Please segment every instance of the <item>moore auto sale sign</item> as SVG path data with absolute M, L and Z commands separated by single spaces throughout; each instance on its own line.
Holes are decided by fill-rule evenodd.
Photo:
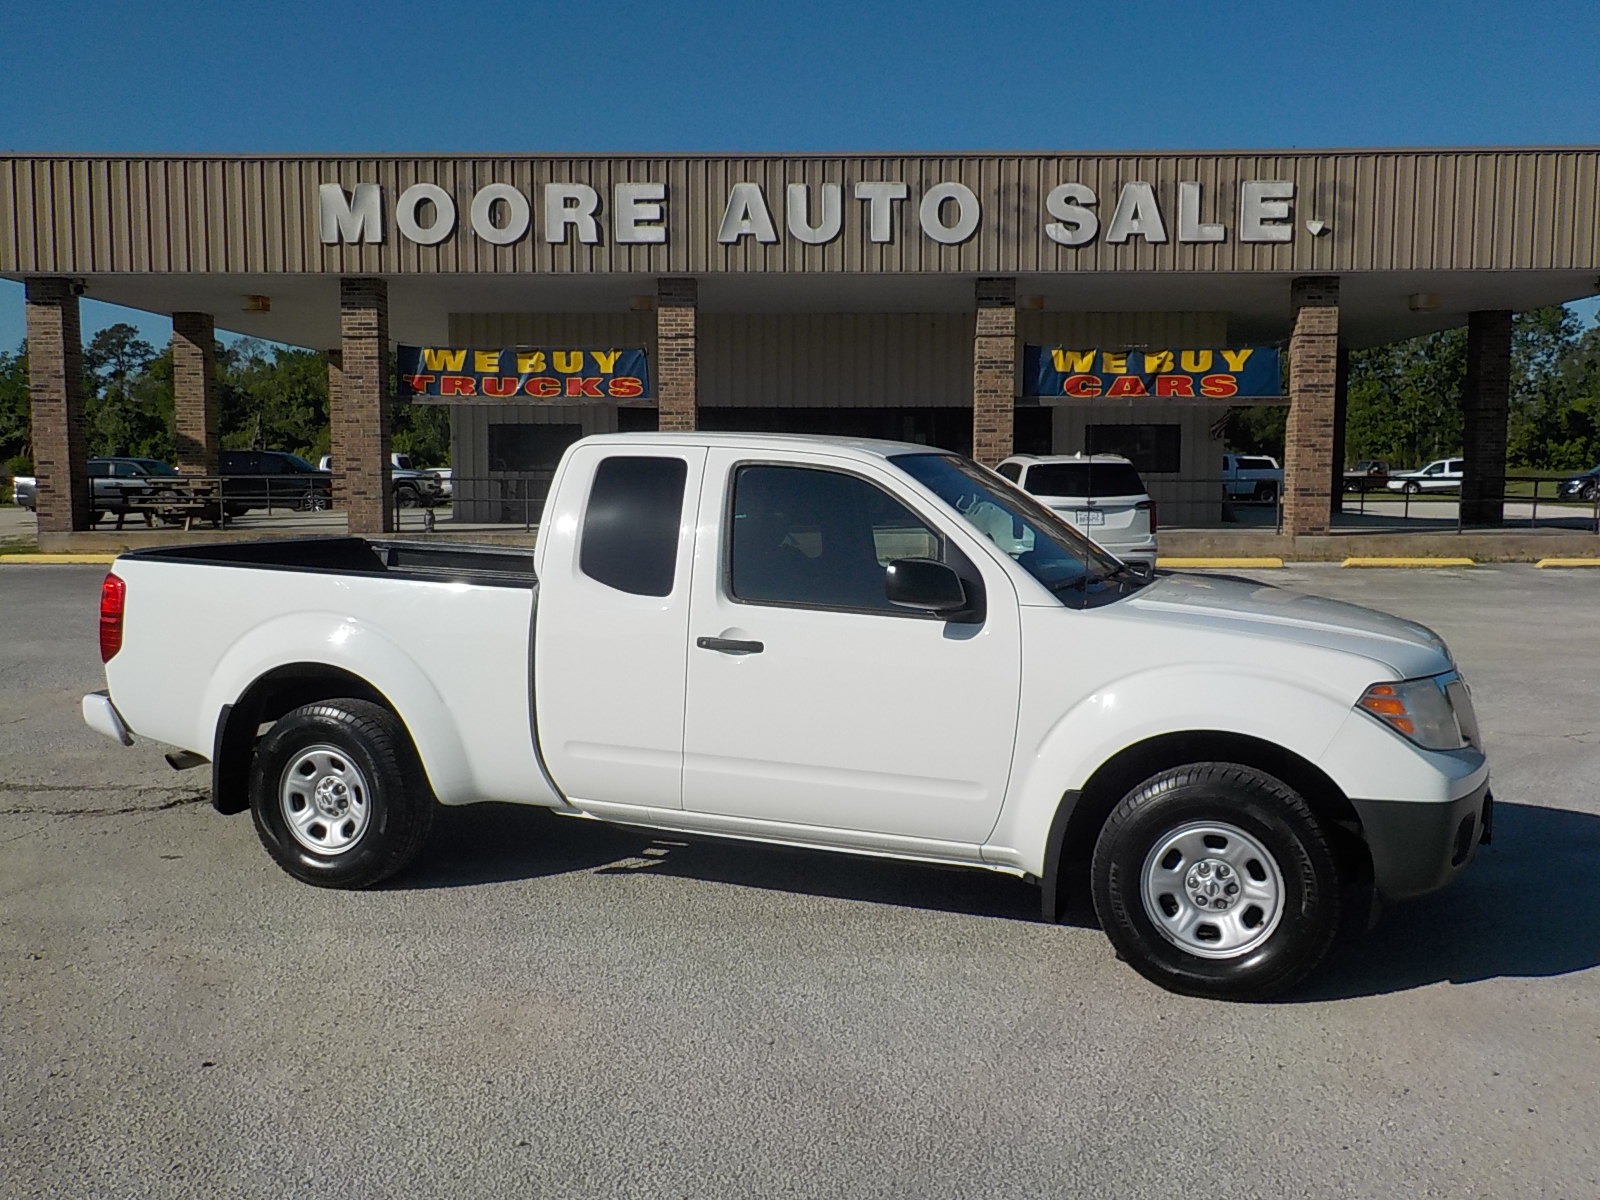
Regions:
M 770 183 L 730 181 L 724 193 L 683 199 L 662 179 L 631 179 L 600 186 L 580 181 L 548 181 L 528 187 L 500 181 L 475 184 L 468 192 L 425 180 L 397 189 L 375 182 L 317 184 L 317 228 L 323 245 L 384 245 L 397 237 L 418 246 L 436 246 L 466 236 L 497 247 L 535 239 L 549 245 L 658 245 L 668 243 L 673 207 L 683 202 L 706 206 L 716 242 L 724 247 L 785 242 L 822 247 L 849 236 L 882 246 L 916 238 L 942 245 L 959 245 L 977 236 L 989 220 L 1062 247 L 1143 242 L 1152 244 L 1287 243 L 1296 237 L 1296 183 L 1283 179 L 1245 179 L 1211 193 L 1200 180 L 1178 179 L 1160 185 L 1148 179 L 1121 180 L 1109 188 L 1073 180 L 1055 182 L 1029 202 L 1018 192 L 991 187 L 979 190 L 958 179 L 941 179 L 915 186 L 906 179 Z M 1302 228 L 1314 238 L 1329 230 L 1323 220 L 1305 220 Z

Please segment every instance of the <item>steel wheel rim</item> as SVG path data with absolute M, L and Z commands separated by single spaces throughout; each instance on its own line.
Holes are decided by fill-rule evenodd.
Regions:
M 1190 822 L 1163 835 L 1147 855 L 1141 871 L 1141 896 L 1147 917 L 1166 940 L 1187 953 L 1206 959 L 1228 959 L 1251 953 L 1267 941 L 1279 925 L 1286 905 L 1282 871 L 1273 856 L 1257 838 L 1234 825 L 1216 821 Z
M 348 852 L 360 841 L 371 820 L 371 793 L 364 775 L 345 751 L 330 744 L 318 744 L 301 750 L 284 769 L 279 783 L 279 808 L 289 833 L 301 847 L 329 858 Z

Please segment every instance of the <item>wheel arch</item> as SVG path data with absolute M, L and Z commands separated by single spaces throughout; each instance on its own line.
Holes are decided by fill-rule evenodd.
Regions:
M 1112 810 L 1136 785 L 1165 770 L 1198 762 L 1226 762 L 1251 767 L 1276 777 L 1300 794 L 1327 829 L 1344 879 L 1356 886 L 1368 886 L 1372 879 L 1372 864 L 1359 816 L 1347 796 L 1326 773 L 1301 755 L 1267 740 L 1235 732 L 1198 730 L 1160 734 L 1124 748 L 1098 767 L 1080 789 L 1065 793 L 1051 825 L 1041 885 L 1041 913 L 1047 921 L 1058 921 L 1065 913 L 1088 912 L 1089 867 L 1097 838 Z
M 304 705 L 341 698 L 363 699 L 389 710 L 407 728 L 395 705 L 368 681 L 350 671 L 326 664 L 303 662 L 278 666 L 255 679 L 233 703 L 220 708 L 215 734 L 212 761 L 212 805 L 219 813 L 232 814 L 248 809 L 248 787 L 251 764 L 261 731 L 289 712 Z

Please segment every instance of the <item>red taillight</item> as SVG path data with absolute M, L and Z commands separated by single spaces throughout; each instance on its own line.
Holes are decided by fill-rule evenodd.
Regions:
M 1135 506 L 1137 510 L 1147 511 L 1149 516 L 1149 532 L 1154 535 L 1158 530 L 1157 503 L 1153 500 L 1138 502 Z
M 103 663 L 108 662 L 120 651 L 122 643 L 126 588 L 125 582 L 114 573 L 109 573 L 103 582 L 100 607 L 99 628 L 100 651 Z

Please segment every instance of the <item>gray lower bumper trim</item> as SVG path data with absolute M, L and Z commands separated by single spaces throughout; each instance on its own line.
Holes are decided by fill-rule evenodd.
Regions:
M 1379 896 L 1386 901 L 1402 900 L 1435 891 L 1451 883 L 1470 863 L 1491 825 L 1492 796 L 1487 781 L 1466 797 L 1450 803 L 1351 800 L 1360 819 L 1373 862 L 1375 882 Z

